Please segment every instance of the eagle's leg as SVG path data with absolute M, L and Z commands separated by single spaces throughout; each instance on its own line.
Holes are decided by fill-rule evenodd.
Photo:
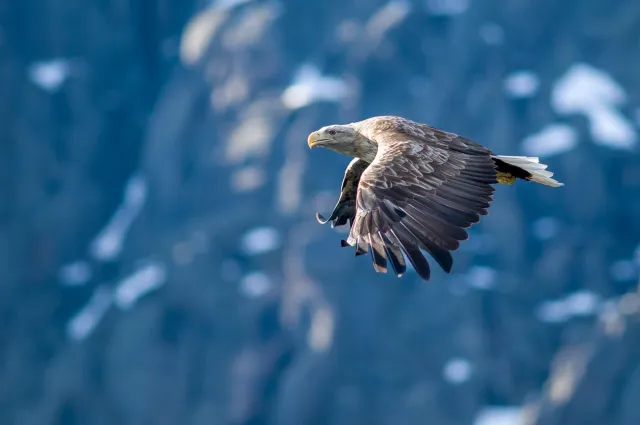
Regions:
M 516 179 L 516 177 L 510 173 L 501 171 L 498 171 L 497 174 L 496 178 L 498 182 L 499 183 L 509 185 L 515 183 Z

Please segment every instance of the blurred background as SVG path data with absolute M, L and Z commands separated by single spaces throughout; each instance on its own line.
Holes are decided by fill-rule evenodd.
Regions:
M 640 2 L 629 0 L 279 0 L 3 0 L 0 7 L 0 425 L 180 425 L 636 425 L 640 423 L 640 149 Z M 398 280 L 392 275 L 375 275 L 369 258 L 338 247 L 345 230 L 316 224 L 315 212 L 329 213 L 337 199 L 347 158 L 326 150 L 309 151 L 305 137 L 318 127 L 387 114 L 400 115 L 473 138 L 500 154 L 539 156 L 566 186 L 558 189 L 522 183 L 499 187 L 490 214 L 470 230 L 470 238 L 456 254 L 451 276 L 437 269 L 428 285 L 411 272 Z

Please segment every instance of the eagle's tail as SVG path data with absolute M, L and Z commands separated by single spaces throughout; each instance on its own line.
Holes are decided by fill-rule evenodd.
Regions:
M 497 170 L 498 174 L 497 179 L 499 183 L 508 184 L 512 184 L 517 177 L 528 181 L 532 181 L 553 187 L 559 187 L 565 185 L 552 178 L 553 173 L 547 170 L 547 165 L 539 163 L 539 158 L 535 157 L 515 156 L 492 156 L 497 166 Z

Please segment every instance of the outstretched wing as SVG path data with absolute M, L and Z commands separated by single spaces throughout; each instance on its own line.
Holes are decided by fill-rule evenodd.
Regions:
M 359 158 L 354 158 L 346 168 L 341 187 L 341 193 L 339 199 L 328 219 L 324 217 L 319 213 L 316 213 L 317 220 L 321 225 L 331 221 L 331 227 L 341 226 L 348 223 L 352 225 L 355 217 L 356 205 L 356 195 L 358 186 L 362 173 L 369 165 L 369 163 Z
M 356 246 L 356 253 L 370 252 L 376 272 L 386 272 L 386 260 L 390 259 L 395 272 L 399 277 L 405 269 L 395 269 L 395 260 L 399 249 L 403 251 L 419 275 L 427 281 L 430 277 L 430 266 L 420 250 L 426 250 L 446 272 L 450 272 L 453 262 L 451 254 L 468 235 L 465 229 L 485 215 L 490 204 L 496 181 L 496 167 L 489 150 L 470 140 L 421 124 L 414 123 L 408 126 L 405 122 L 400 125 L 383 125 L 373 136 L 378 145 L 378 152 L 375 159 L 363 173 L 360 179 L 356 199 L 356 217 L 350 231 L 348 243 Z

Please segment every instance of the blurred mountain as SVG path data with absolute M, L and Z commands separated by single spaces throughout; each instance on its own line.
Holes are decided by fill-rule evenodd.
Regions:
M 46 1 L 26 0 L 0 6 L 0 234 L 0 425 L 192 424 L 367 425 L 381 424 L 494 425 L 632 425 L 640 421 L 639 322 L 640 221 L 640 158 L 637 138 L 640 119 L 640 3 L 622 0 L 504 2 L 495 0 L 287 1 L 231 0 Z M 411 272 L 401 279 L 373 273 L 369 258 L 338 247 L 344 230 L 320 226 L 313 215 L 333 208 L 348 158 L 306 148 L 306 135 L 320 126 L 389 114 L 401 115 L 467 136 L 502 154 L 540 156 L 567 186 L 558 189 L 526 184 L 498 188 L 492 208 L 456 254 L 452 275 L 437 271 L 428 285 Z

